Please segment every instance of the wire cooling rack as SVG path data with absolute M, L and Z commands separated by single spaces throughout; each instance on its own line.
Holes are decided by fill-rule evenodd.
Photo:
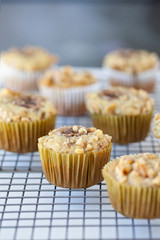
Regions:
M 141 220 L 129 219 L 114 211 L 110 203 L 106 186 L 104 182 L 91 187 L 87 189 L 65 189 L 54 186 L 47 182 L 42 172 L 40 160 L 38 152 L 26 154 L 17 154 L 6 152 L 0 149 L 0 239 L 3 240 L 53 240 L 75 240 L 82 239 L 86 240 L 117 239 L 160 239 L 160 219 L 152 220 Z M 142 142 L 121 146 L 117 144 L 113 144 L 112 159 L 121 155 L 143 152 L 150 152 L 159 153 L 160 149 L 158 143 L 150 132 L 147 138 Z M 79 124 L 86 126 L 92 126 L 89 116 L 84 117 L 58 117 L 56 127 L 67 125 Z M 158 94 L 159 90 L 157 90 L 157 94 L 153 95 L 156 101 L 156 110 L 159 110 Z

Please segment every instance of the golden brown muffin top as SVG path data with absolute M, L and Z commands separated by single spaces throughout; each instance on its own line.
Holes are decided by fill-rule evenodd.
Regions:
M 104 173 L 106 171 L 119 182 L 122 183 L 126 183 L 130 185 L 139 186 L 141 186 L 160 187 L 160 156 L 156 156 L 155 154 L 145 153 L 139 153 L 141 154 L 129 155 L 121 156 L 121 157 L 114 160 L 109 164 L 104 167 L 103 169 Z
M 112 114 L 113 115 L 135 115 L 151 113 L 152 112 L 154 107 L 154 103 L 153 99 L 150 98 L 148 93 L 146 91 L 142 90 L 138 90 L 133 88 L 117 87 L 111 87 L 107 90 L 103 90 L 99 92 L 93 93 L 88 93 L 86 96 L 86 106 L 89 112 L 92 113 Z
M 20 69 L 21 70 L 31 71 L 44 70 L 51 66 L 52 64 L 57 62 L 57 57 L 51 54 L 44 49 L 40 47 L 37 47 L 27 46 L 23 48 L 12 48 L 7 51 L 1 53 L 1 59 L 2 63 L 6 64 L 9 66 Z
M 92 127 L 93 128 L 88 128 L 80 126 L 74 125 L 76 126 L 67 126 L 61 127 L 52 131 L 46 136 L 39 138 L 39 143 L 45 148 L 52 149 L 57 152 L 64 153 L 74 153 L 81 154 L 89 151 L 102 151 L 102 150 L 107 148 L 107 147 L 111 146 L 111 138 L 109 135 L 105 134 L 100 130 Z
M 0 91 L 0 121 L 10 122 L 17 121 L 29 121 L 40 120 L 52 117 L 56 114 L 56 110 L 48 100 L 38 95 L 15 92 L 5 88 Z
M 74 68 L 70 66 L 65 66 L 59 69 L 56 69 L 52 71 L 47 71 L 45 75 L 43 77 L 40 82 L 40 85 L 49 87 L 66 88 L 83 86 L 93 84 L 97 81 L 96 80 L 93 75 L 86 71 L 79 71 L 81 72 L 74 71 Z
M 154 68 L 158 63 L 158 58 L 157 54 L 151 52 L 151 53 L 145 50 L 141 50 L 125 49 L 120 49 L 122 50 L 113 51 L 106 55 L 103 61 L 103 66 L 111 68 L 115 70 L 117 70 L 131 74 L 137 74 L 144 71 Z
M 153 122 L 154 122 L 153 132 L 155 137 L 159 139 L 160 139 L 160 113 L 157 113 L 154 118 Z

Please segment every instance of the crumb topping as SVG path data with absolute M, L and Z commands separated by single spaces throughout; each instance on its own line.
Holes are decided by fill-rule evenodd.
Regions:
M 51 117 L 56 114 L 56 111 L 50 102 L 43 97 L 36 95 L 32 94 L 32 95 L 24 93 L 16 92 L 5 88 L 0 91 L 0 121 L 12 122 L 13 121 L 30 121 L 44 119 L 50 117 Z
M 99 92 L 93 93 L 88 93 L 86 96 L 86 104 L 87 108 L 90 113 L 96 113 L 120 115 L 134 115 L 151 113 L 152 112 L 154 107 L 154 103 L 153 99 L 150 98 L 148 93 L 142 90 L 137 90 L 133 88 L 117 87 L 111 87 L 107 90 L 103 90 Z
M 22 70 L 33 71 L 39 70 L 43 70 L 51 66 L 51 64 L 56 63 L 58 59 L 57 57 L 51 54 L 44 49 L 39 47 L 35 47 L 27 46 L 23 48 L 14 48 L 7 50 L 9 51 L 2 52 L 1 56 L 1 60 L 3 64 L 4 63 L 12 67 L 15 67 Z
M 131 74 L 137 74 L 139 73 L 153 68 L 156 67 L 156 66 L 158 62 L 158 56 L 154 53 L 143 50 L 123 49 L 115 51 L 108 53 L 104 59 L 103 64 L 103 65 L 111 68 L 117 70 L 125 72 Z
M 155 137 L 159 139 L 160 139 L 160 113 L 157 113 L 154 118 L 153 122 L 154 122 L 153 132 Z
M 82 126 L 78 126 L 76 125 L 74 126 L 66 126 L 56 129 L 52 131 L 46 136 L 39 138 L 39 143 L 41 143 L 43 147 L 55 150 L 56 152 L 67 153 L 75 153 L 79 154 L 84 153 L 88 151 L 100 151 L 105 148 L 109 147 L 111 144 L 111 138 L 109 135 L 105 134 L 100 130 L 93 127 L 91 128 L 87 128 Z
M 93 84 L 97 81 L 96 80 L 89 72 L 85 71 L 77 72 L 70 66 L 67 66 L 51 71 L 46 72 L 46 73 L 43 77 L 40 82 L 40 84 L 49 87 L 53 87 L 64 88 L 75 87 Z
M 142 186 L 160 187 L 160 156 L 156 156 L 155 154 L 145 153 L 139 153 L 141 154 L 133 155 L 126 155 L 116 159 L 112 163 L 105 167 L 104 168 L 104 172 L 105 170 L 109 173 L 118 181 L 121 183 L 127 183 L 131 185 Z

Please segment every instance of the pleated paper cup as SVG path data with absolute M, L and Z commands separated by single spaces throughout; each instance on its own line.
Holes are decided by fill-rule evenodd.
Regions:
M 62 153 L 58 153 L 51 149 L 44 148 L 39 142 L 38 147 L 42 165 L 42 168 L 45 176 L 48 181 L 49 182 L 54 185 L 65 188 L 87 188 L 93 185 L 100 183 L 103 179 L 102 175 L 101 170 L 106 163 L 110 160 L 110 156 L 112 147 L 111 143 L 109 147 L 99 152 L 87 152 L 83 154 Z
M 12 122 L 8 123 L 0 121 L 0 149 L 3 149 L 7 151 L 15 152 L 20 153 L 33 152 L 38 150 L 37 146 L 38 138 L 47 134 L 48 134 L 48 132 L 54 128 L 56 116 L 52 116 L 54 117 L 42 120 L 39 120 L 27 122 L 28 121 L 20 122 Z
M 155 66 L 155 67 L 149 70 L 143 72 L 136 75 L 133 75 L 109 68 L 108 69 L 108 78 L 111 86 L 120 86 L 129 87 L 133 87 L 137 89 L 142 89 L 148 92 L 153 92 L 155 88 L 157 78 L 158 70 L 158 65 Z
M 86 112 L 85 101 L 85 97 L 86 93 L 90 93 L 98 90 L 99 88 L 99 84 L 97 83 L 95 84 L 93 84 L 85 86 L 80 87 L 64 88 L 49 87 L 39 84 L 39 88 L 40 92 L 41 95 L 46 97 L 53 103 L 57 110 L 58 114 L 58 115 L 67 116 L 77 116 L 84 115 Z
M 109 162 L 102 170 L 102 173 L 106 183 L 109 195 L 110 201 L 114 209 L 118 212 L 122 214 L 127 217 L 133 218 L 146 219 L 150 219 L 159 218 L 160 216 L 160 188 L 152 187 L 133 186 L 126 183 L 120 183 L 113 177 L 108 173 L 107 169 L 112 163 L 113 162 Z
M 146 114 L 140 114 L 136 116 L 119 115 L 99 114 L 91 114 L 91 119 L 92 117 L 93 124 L 96 128 L 100 129 L 105 133 L 106 133 L 111 136 L 112 136 L 112 142 L 121 144 L 125 144 L 134 142 L 138 142 L 143 140 L 147 137 L 150 127 L 151 120 L 152 118 L 153 112 Z
M 42 71 L 28 71 L 22 70 L 9 66 L 6 64 L 2 62 L 1 61 L 0 72 L 1 81 L 3 86 L 13 90 L 20 91 L 32 90 L 36 90 L 38 87 L 38 81 L 43 75 L 46 69 Z

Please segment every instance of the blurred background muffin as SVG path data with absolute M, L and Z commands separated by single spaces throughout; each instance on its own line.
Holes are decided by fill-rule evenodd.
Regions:
M 97 81 L 94 76 L 87 71 L 83 70 L 78 71 L 73 68 L 70 66 L 64 66 L 64 67 L 47 72 L 46 73 L 42 78 L 39 83 L 39 86 L 40 94 L 50 99 L 54 105 L 57 109 L 59 115 L 83 115 L 86 113 L 85 102 L 85 95 L 86 93 L 96 91 L 98 87 L 98 85 Z
M 149 92 L 151 92 L 154 90 L 156 82 L 158 70 L 158 58 L 157 54 L 143 50 L 123 49 L 119 49 L 121 50 L 113 51 L 106 55 L 103 61 L 103 66 L 108 68 L 108 81 L 109 79 L 111 85 L 114 86 L 119 86 L 134 87 L 138 89 L 143 89 Z
M 48 52 L 42 48 L 38 47 L 27 46 L 23 48 L 12 48 L 8 50 L 1 53 L 1 58 L 0 73 L 1 79 L 3 86 L 7 87 L 13 90 L 33 90 L 37 89 L 37 82 L 39 78 L 43 75 L 44 71 L 50 68 L 50 67 L 58 61 L 57 57 Z

